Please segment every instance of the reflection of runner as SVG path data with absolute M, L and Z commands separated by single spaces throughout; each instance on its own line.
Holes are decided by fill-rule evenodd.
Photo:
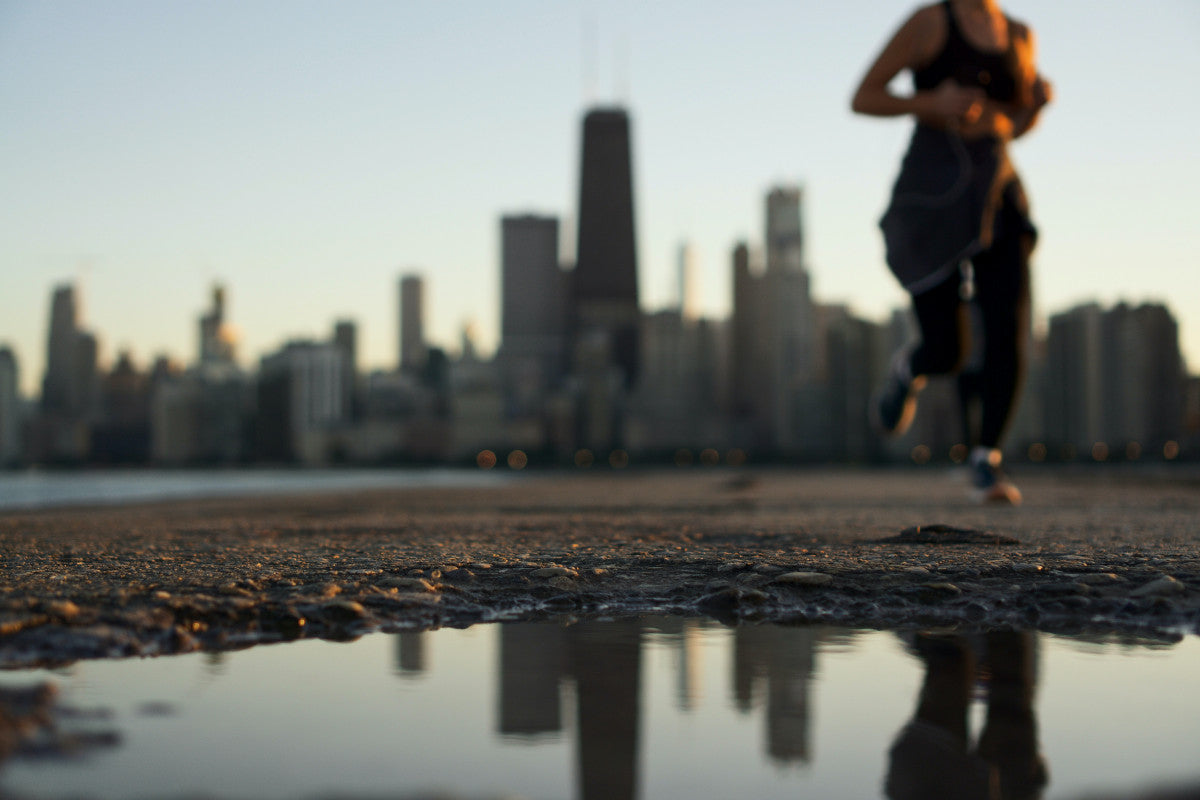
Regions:
M 1018 504 L 1021 495 L 1001 471 L 1000 444 L 1011 416 L 1022 375 L 1029 304 L 1028 258 L 1036 239 L 1021 184 L 1007 157 L 1007 142 L 1030 131 L 1051 95 L 1050 85 L 1035 72 L 1033 31 L 1003 14 L 996 0 L 949 0 L 916 10 L 873 62 L 854 95 L 853 110 L 875 116 L 913 115 L 917 123 L 882 225 L 890 268 L 911 296 L 922 339 L 916 346 L 897 354 L 873 410 L 878 429 L 899 436 L 911 424 L 917 396 L 929 375 L 958 373 L 971 349 L 963 297 L 971 285 L 981 316 L 983 333 L 981 370 L 969 390 L 978 394 L 982 411 L 970 438 L 972 477 L 978 499 Z M 890 91 L 890 81 L 906 68 L 913 73 L 915 93 L 903 97 Z M 964 261 L 973 266 L 973 280 L 967 285 L 961 272 Z
M 889 800 L 941 798 L 945 800 L 1031 800 L 1041 797 L 1048 776 L 1038 750 L 1036 723 L 1033 710 L 1034 678 L 1033 638 L 1031 633 L 999 632 L 987 634 L 985 655 L 978 671 L 975 653 L 963 637 L 917 637 L 916 650 L 927 670 L 913 719 L 902 729 L 891 749 L 885 788 Z M 986 676 L 987 712 L 983 730 L 973 750 L 970 746 L 968 711 L 977 675 Z

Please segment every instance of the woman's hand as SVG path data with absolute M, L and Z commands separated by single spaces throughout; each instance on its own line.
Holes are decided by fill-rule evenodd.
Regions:
M 928 121 L 938 123 L 943 127 L 969 126 L 977 122 L 984 113 L 986 96 L 983 90 L 977 87 L 963 87 L 951 79 L 945 79 L 928 97 L 928 110 L 920 115 Z
M 1039 74 L 1035 79 L 1032 89 L 1032 95 L 1033 105 L 1035 109 L 1039 109 L 1053 101 L 1053 88 L 1051 83 Z

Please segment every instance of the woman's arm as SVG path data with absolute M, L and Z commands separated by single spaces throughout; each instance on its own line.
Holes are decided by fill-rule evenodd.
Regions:
M 1014 139 L 1025 134 L 1036 125 L 1042 108 L 1052 100 L 1053 92 L 1051 84 L 1036 72 L 1033 32 L 1026 26 L 1015 21 L 1010 23 L 1010 30 L 1018 56 L 1018 89 L 1016 102 L 1010 103 L 986 102 L 983 111 L 975 122 L 962 128 L 960 133 L 967 138 L 989 135 L 1004 139 Z
M 961 87 L 948 79 L 931 91 L 919 91 L 909 95 L 897 95 L 888 86 L 903 69 L 915 69 L 929 62 L 936 54 L 946 36 L 944 14 L 938 6 L 929 6 L 918 10 L 899 29 L 872 63 L 856 90 L 851 103 L 853 112 L 874 116 L 897 116 L 910 114 L 927 124 L 942 127 L 974 122 L 983 110 L 983 90 Z
M 1024 24 L 1014 22 L 1012 29 L 1028 88 L 1025 94 L 1026 103 L 1013 114 L 1013 138 L 1021 136 L 1034 128 L 1037 124 L 1042 108 L 1053 100 L 1053 88 L 1049 81 L 1038 73 L 1036 67 L 1036 43 L 1033 31 Z

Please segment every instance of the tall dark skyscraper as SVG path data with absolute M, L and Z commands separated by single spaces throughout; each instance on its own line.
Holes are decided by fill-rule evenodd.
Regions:
M 559 223 L 557 218 L 527 214 L 503 217 L 501 221 L 501 337 L 499 357 L 509 412 L 519 415 L 539 408 L 548 390 L 560 382 L 567 367 L 568 283 L 570 275 L 559 266 Z
M 52 303 L 45 376 L 43 380 L 42 410 L 70 419 L 83 419 L 95 411 L 98 400 L 97 343 L 95 337 L 79 328 L 76 293 L 73 286 L 63 285 L 55 288 Z
M 602 333 L 608 336 L 613 362 L 623 371 L 626 386 L 632 386 L 637 379 L 639 310 L 629 118 L 624 109 L 604 108 L 589 111 L 584 118 L 579 210 L 577 259 L 572 282 L 572 320 L 576 339 Z

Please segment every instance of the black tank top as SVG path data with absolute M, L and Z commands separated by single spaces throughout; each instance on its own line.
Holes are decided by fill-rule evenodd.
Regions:
M 1007 49 L 1001 52 L 980 51 L 966 39 L 958 25 L 949 0 L 943 2 L 947 23 L 946 43 L 940 53 L 927 65 L 913 72 L 914 84 L 917 90 L 930 90 L 936 88 L 944 79 L 951 78 L 962 86 L 982 88 L 989 98 L 1002 102 L 1017 102 L 1017 88 L 1018 62 L 1010 23 Z

